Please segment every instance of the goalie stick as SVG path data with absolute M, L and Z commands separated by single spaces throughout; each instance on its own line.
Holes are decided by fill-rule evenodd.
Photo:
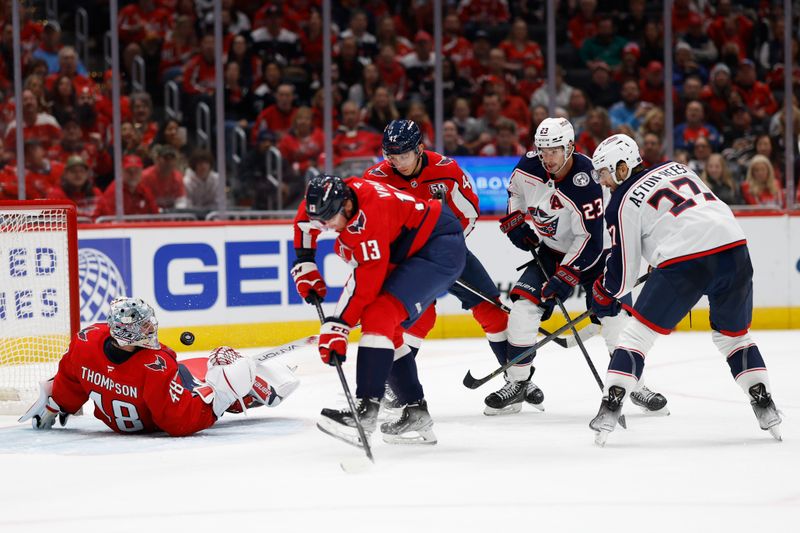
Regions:
M 459 279 L 454 283 L 478 297 L 500 309 L 507 314 L 510 313 L 510 308 L 504 304 L 490 298 L 482 292 L 465 281 Z M 579 338 L 583 341 L 590 339 L 600 331 L 600 327 L 593 323 L 590 324 L 579 330 L 580 336 Z M 552 339 L 556 344 L 564 348 L 570 348 L 577 345 L 577 335 L 558 337 Z M 540 326 L 537 331 L 545 336 L 549 336 L 551 332 Z
M 318 335 L 311 335 L 282 345 L 260 353 L 246 356 L 257 364 L 263 363 L 268 360 L 285 354 L 307 346 L 316 345 L 318 341 Z

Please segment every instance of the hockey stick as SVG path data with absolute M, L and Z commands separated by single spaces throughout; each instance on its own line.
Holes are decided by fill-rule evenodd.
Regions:
M 599 375 L 593 362 L 590 357 L 576 328 L 572 325 L 571 329 L 576 338 L 577 343 L 602 393 L 604 387 L 603 382 Z M 543 276 L 548 279 L 546 270 L 538 254 L 535 249 L 530 249 L 531 253 Z M 555 294 L 554 299 L 568 324 L 570 321 L 570 316 L 561 299 Z M 623 415 L 620 415 L 618 419 L 620 424 L 623 428 L 627 429 L 626 422 Z
M 587 310 L 576 318 L 561 327 L 535 344 L 535 345 L 521 353 L 483 378 L 475 379 L 469 370 L 463 379 L 463 383 L 467 388 L 474 389 L 479 387 L 516 364 L 519 361 L 530 355 L 562 333 L 589 317 L 593 314 L 591 310 Z M 638 278 L 635 286 L 645 282 L 648 278 L 650 274 L 649 272 Z
M 351 393 L 345 376 L 338 357 L 335 353 L 331 355 L 346 398 L 352 413 L 362 444 L 362 446 L 355 445 L 363 448 L 368 459 L 374 463 L 374 459 L 371 450 L 364 428 L 359 418 L 353 397 Z M 324 323 L 326 318 L 319 298 L 315 295 L 312 301 L 316 308 L 321 325 Z
M 257 364 L 258 364 L 293 351 L 297 349 L 312 345 L 316 345 L 318 341 L 318 335 L 311 335 L 279 346 L 258 354 L 246 356 Z
M 507 314 L 511 312 L 510 308 L 502 303 L 492 299 L 478 289 L 463 280 L 457 279 L 455 284 L 470 292 L 476 296 L 500 309 Z M 553 342 L 564 348 L 570 348 L 576 345 L 575 336 L 556 337 Z M 597 327 L 591 328 L 592 324 L 581 330 L 584 334 L 581 340 L 587 340 L 597 334 L 599 330 Z M 539 326 L 538 331 L 545 336 L 550 335 L 551 332 Z

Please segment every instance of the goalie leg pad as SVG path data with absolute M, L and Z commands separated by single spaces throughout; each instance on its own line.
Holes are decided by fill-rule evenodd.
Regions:
M 271 407 L 277 406 L 297 389 L 300 385 L 300 381 L 286 365 L 276 361 L 268 361 L 256 367 L 256 379 L 249 395 L 255 396 L 257 400 Z

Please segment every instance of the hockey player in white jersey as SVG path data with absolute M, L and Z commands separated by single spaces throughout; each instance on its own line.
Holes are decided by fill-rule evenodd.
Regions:
M 779 440 L 781 417 L 772 399 L 767 369 L 759 350 L 748 334 L 752 313 L 752 267 L 744 233 L 727 205 L 716 197 L 697 175 L 682 164 L 670 161 L 645 171 L 636 141 L 619 133 L 604 140 L 594 152 L 592 161 L 601 183 L 612 191 L 605 217 L 612 241 L 603 276 L 594 283 L 592 308 L 598 317 L 613 316 L 624 306 L 635 318 L 628 321 L 620 335 L 608 369 L 601 408 L 589 425 L 596 433 L 596 443 L 602 446 L 616 425 L 623 401 L 641 378 L 646 355 L 659 334 L 668 335 L 704 294 L 708 296 L 713 341 L 727 361 L 734 379 L 748 397 L 760 426 Z M 642 259 L 654 267 L 634 305 L 620 304 L 618 299 L 629 293 L 635 285 Z
M 547 319 L 553 311 L 555 296 L 563 300 L 569 297 L 577 284 L 586 290 L 588 308 L 592 282 L 602 273 L 604 250 L 610 243 L 603 219 L 604 206 L 602 188 L 592 177 L 593 170 L 590 158 L 574 151 L 574 129 L 567 119 L 549 118 L 541 122 L 535 134 L 535 150 L 523 155 L 512 173 L 508 189 L 509 199 L 508 214 L 500 220 L 501 229 L 518 248 L 528 251 L 536 249 L 546 271 L 545 276 L 537 264 L 529 265 L 511 291 L 512 307 L 509 315 L 507 361 L 534 346 L 540 321 Z M 492 415 L 520 412 L 524 400 L 536 407 L 541 405 L 544 393 L 530 381 L 533 373 L 532 361 L 535 354 L 524 359 L 506 372 L 506 385 L 487 396 L 485 414 Z M 612 349 L 615 344 L 615 337 L 625 319 L 624 315 L 603 320 L 603 334 Z M 666 402 L 662 395 L 648 391 L 636 391 L 641 395 L 643 406 L 647 406 L 644 394 L 656 402 L 656 408 L 663 408 Z M 533 228 L 526 221 L 526 213 L 533 219 Z

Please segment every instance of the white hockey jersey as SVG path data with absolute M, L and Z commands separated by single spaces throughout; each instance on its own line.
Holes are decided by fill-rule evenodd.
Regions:
M 612 243 L 611 252 L 607 259 L 603 284 L 610 294 L 619 297 L 631 291 L 635 285 L 643 258 L 651 266 L 660 267 L 711 254 L 746 243 L 745 235 L 729 207 L 715 196 L 696 174 L 680 163 L 667 162 L 626 179 L 612 194 L 605 216 Z
M 536 233 L 544 245 L 553 250 L 565 254 L 561 264 L 579 272 L 587 270 L 596 264 L 610 243 L 603 219 L 604 204 L 602 187 L 592 178 L 594 172 L 590 158 L 580 153 L 573 154 L 573 166 L 564 178 L 555 181 L 542 165 L 536 152 L 530 151 L 520 159 L 512 174 L 508 188 L 509 199 L 508 212 L 520 211 L 531 215 Z

